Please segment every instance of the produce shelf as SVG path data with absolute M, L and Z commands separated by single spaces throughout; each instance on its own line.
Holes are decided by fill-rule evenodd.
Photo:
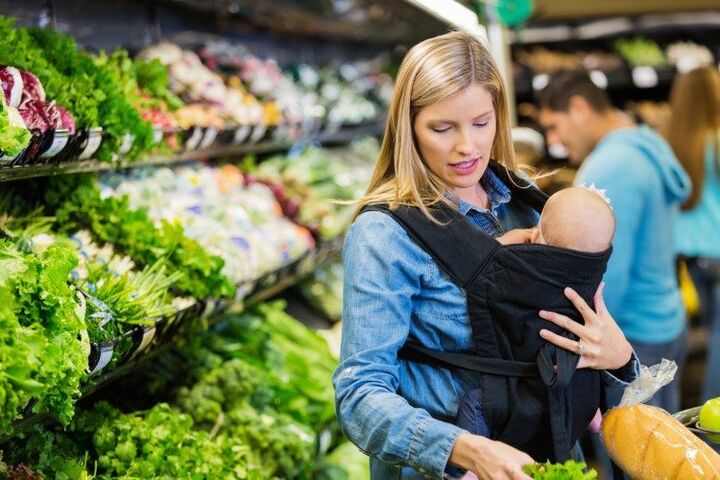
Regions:
M 603 77 L 606 84 L 605 89 L 611 91 L 631 90 L 637 92 L 656 88 L 669 89 L 677 73 L 675 67 L 663 66 L 665 67 L 638 67 L 634 68 L 628 67 L 609 71 L 593 70 L 589 71 L 591 75 Z M 519 67 L 514 79 L 516 98 L 520 101 L 528 101 L 532 99 L 534 94 L 547 84 L 548 74 L 531 72 L 529 68 Z
M 347 143 L 359 137 L 370 135 L 381 135 L 384 129 L 384 121 L 370 124 L 351 126 L 345 126 L 333 132 L 325 132 L 292 142 L 284 141 L 269 141 L 252 144 L 246 144 L 231 146 L 221 146 L 207 149 L 186 151 L 169 156 L 160 156 L 134 161 L 120 160 L 113 162 L 105 162 L 94 160 L 15 166 L 0 166 L 0 182 L 47 176 L 138 168 L 152 166 L 168 166 L 193 161 L 214 159 L 256 153 L 267 153 L 287 151 L 294 146 L 306 144 L 334 145 Z
M 239 312 L 243 309 L 272 297 L 295 284 L 341 247 L 344 238 L 340 236 L 326 241 L 319 242 L 317 246 L 292 262 L 274 271 L 264 274 L 257 279 L 239 286 L 239 298 L 233 301 L 212 300 L 205 302 L 199 302 L 182 310 L 172 317 L 162 319 L 150 327 L 139 327 L 128 332 L 115 339 L 92 345 L 88 368 L 96 373 L 91 373 L 86 383 L 81 389 L 79 401 L 117 379 L 135 371 L 150 362 L 159 354 L 169 349 L 182 339 L 206 330 L 217 323 L 225 312 Z M 12 435 L 0 435 L 0 444 L 48 417 L 46 413 L 31 413 L 33 401 L 25 409 L 25 416 L 14 424 Z M 103 357 L 103 352 L 112 352 L 114 347 L 126 341 L 130 342 L 130 347 L 122 352 L 122 356 L 112 368 L 108 367 L 97 369 L 98 363 Z

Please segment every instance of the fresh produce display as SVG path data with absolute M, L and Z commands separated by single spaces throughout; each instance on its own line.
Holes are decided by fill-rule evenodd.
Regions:
M 173 298 L 170 293 L 170 288 L 182 276 L 177 272 L 168 272 L 166 266 L 162 260 L 139 271 L 135 270 L 133 261 L 128 257 L 114 254 L 111 243 L 100 247 L 92 241 L 91 234 L 85 230 L 74 233 L 71 238 L 77 243 L 81 260 L 77 268 L 72 271 L 73 283 L 86 294 L 87 321 L 90 340 L 96 343 L 119 337 L 123 333 L 136 326 L 151 326 L 164 317 L 169 317 L 183 308 L 193 304 L 195 300 L 189 299 Z
M 210 167 L 195 165 L 173 169 L 158 169 L 146 171 L 135 171 L 128 176 L 110 175 L 103 177 L 103 191 L 105 195 L 127 197 L 131 207 L 147 209 L 149 216 L 156 221 L 166 221 L 181 224 L 186 235 L 198 242 L 209 252 L 224 259 L 225 265 L 222 272 L 236 284 L 253 280 L 300 257 L 314 246 L 314 240 L 307 230 L 285 218 L 270 189 L 259 183 L 247 184 L 241 171 L 236 166 Z
M 225 123 L 233 123 L 237 125 L 258 125 L 264 122 L 264 107 L 256 98 L 246 92 L 241 85 L 227 85 L 222 77 L 205 66 L 197 55 L 193 52 L 181 49 L 179 46 L 166 42 L 144 49 L 139 56 L 144 59 L 156 59 L 168 67 L 171 81 L 170 85 L 173 92 L 181 96 L 189 103 L 198 103 L 203 104 L 206 110 L 217 111 L 219 118 L 223 119 L 223 124 L 217 125 L 202 125 L 223 127 Z M 279 123 L 279 118 L 273 118 L 275 124 Z M 184 115 L 183 109 L 179 110 L 178 115 Z
M 604 416 L 601 431 L 601 438 L 606 449 L 615 462 L 629 475 L 634 479 L 645 480 L 660 478 L 683 480 L 697 479 L 709 480 L 720 479 L 720 455 L 668 413 L 659 408 L 641 404 L 613 408 Z
M 317 458 L 318 435 L 333 419 L 333 401 L 330 377 L 336 363 L 320 337 L 284 313 L 282 302 L 274 302 L 237 316 L 232 316 L 178 351 L 165 354 L 140 379 L 146 390 L 153 384 L 152 377 L 159 378 L 162 390 L 166 392 L 179 385 L 168 398 L 147 409 L 124 413 L 107 403 L 95 403 L 93 408 L 79 412 L 66 431 L 54 426 L 34 426 L 20 438 L 1 447 L 7 463 L 49 478 L 90 478 L 90 471 L 97 478 L 244 478 L 258 480 L 277 478 L 360 480 L 369 477 L 367 458 L 346 442 L 325 457 Z M 145 397 L 152 395 L 145 391 L 136 392 Z
M 245 46 L 224 41 L 210 42 L 199 51 L 200 58 L 211 69 L 219 68 L 238 76 L 250 94 L 263 101 L 265 109 L 265 123 L 276 124 L 270 118 L 283 118 L 285 124 L 298 128 L 310 128 L 320 122 L 327 122 L 337 127 L 344 124 L 356 124 L 379 119 L 389 103 L 392 87 L 392 80 L 388 75 L 377 73 L 383 70 L 385 61 L 381 58 L 370 61 L 349 63 L 318 68 L 305 64 L 299 65 L 284 73 L 275 60 L 255 57 Z M 296 129 L 289 138 L 295 138 L 301 131 Z M 231 75 L 230 82 L 236 78 Z
M 67 117 L 59 107 L 46 107 L 47 103 L 66 108 L 74 119 L 75 125 L 82 128 L 103 127 L 106 136 L 98 152 L 98 158 L 108 160 L 118 150 L 126 133 L 134 137 L 133 147 L 127 155 L 134 159 L 152 146 L 152 132 L 150 124 L 142 120 L 138 113 L 124 97 L 120 80 L 111 69 L 105 69 L 95 63 L 90 55 L 79 51 L 73 39 L 55 30 L 14 28 L 14 20 L 4 17 L 0 17 L 0 30 L 6 47 L 0 53 L 0 64 L 15 67 L 37 75 L 43 89 L 36 89 L 34 98 L 24 109 L 21 104 L 19 111 L 26 110 L 25 121 L 39 127 L 47 126 L 51 118 L 62 120 Z M 51 127 L 57 128 L 57 121 L 53 120 Z M 66 129 L 69 125 L 66 118 L 63 123 Z
M 335 202 L 356 199 L 363 195 L 372 173 L 372 164 L 376 158 L 379 148 L 377 140 L 371 137 L 367 137 L 352 144 L 343 157 L 336 156 L 332 151 L 315 148 L 308 148 L 296 155 L 274 157 L 265 161 L 252 171 L 253 176 L 262 181 L 268 181 L 277 186 L 282 186 L 276 194 L 281 202 L 285 215 L 312 229 L 321 238 L 333 238 L 343 232 L 350 222 L 353 214 L 353 206 Z
M 127 197 L 104 196 L 95 177 L 78 175 L 14 183 L 4 194 L 12 196 L 8 203 L 24 208 L 28 212 L 39 209 L 55 218 L 55 228 L 59 233 L 71 234 L 80 229 L 86 229 L 91 232 L 95 241 L 113 244 L 116 252 L 130 256 L 139 268 L 154 264 L 163 259 L 169 272 L 175 272 L 181 276 L 173 285 L 180 293 L 199 299 L 210 297 L 233 297 L 235 290 L 234 285 L 221 273 L 224 263 L 221 258 L 210 254 L 197 242 L 187 237 L 180 223 L 163 220 L 155 223 L 146 210 L 132 208 Z
M 621 39 L 616 41 L 614 46 L 618 53 L 633 67 L 639 66 L 660 67 L 667 65 L 668 61 L 663 51 L 656 42 L 642 37 L 636 37 L 632 39 Z
M 524 472 L 536 480 L 592 480 L 597 478 L 597 472 L 593 469 L 587 470 L 586 463 L 569 460 L 561 464 L 553 464 L 549 462 L 542 464 L 536 464 L 525 466 L 523 469 Z
M 167 71 L 158 61 L 150 61 L 138 60 L 136 65 L 125 50 L 119 49 L 109 54 L 102 52 L 94 59 L 95 65 L 109 72 L 116 79 L 122 94 L 140 114 L 143 120 L 149 122 L 156 128 L 160 128 L 164 133 L 163 138 L 167 141 L 168 153 L 178 148 L 178 138 L 172 133 L 177 128 L 177 124 L 170 110 L 180 108 L 183 102 L 168 91 Z M 150 89 L 146 91 L 141 87 L 141 82 L 145 83 L 152 82 Z M 138 75 L 143 72 L 145 76 L 141 79 Z M 157 92 L 157 96 L 152 96 L 151 92 Z M 165 73 L 164 79 L 161 72 Z

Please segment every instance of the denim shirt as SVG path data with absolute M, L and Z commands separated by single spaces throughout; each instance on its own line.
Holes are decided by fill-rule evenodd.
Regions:
M 471 333 L 464 292 L 441 271 L 431 256 L 418 246 L 395 220 L 382 212 L 365 212 L 358 217 L 347 233 L 343 250 L 344 276 L 344 294 L 341 362 L 333 377 L 338 417 L 343 430 L 350 440 L 371 457 L 371 475 L 373 480 L 442 478 L 454 443 L 463 430 L 453 424 L 461 398 L 468 391 L 479 387 L 479 374 L 458 369 L 452 371 L 398 359 L 396 354 L 410 335 L 428 348 L 447 351 L 467 351 L 472 348 Z M 481 181 L 489 196 L 490 209 L 482 210 L 458 200 L 459 211 L 475 226 L 496 237 L 513 228 L 528 228 L 537 224 L 538 214 L 528 206 L 511 200 L 509 190 L 489 169 Z M 608 374 L 607 381 L 625 383 Z

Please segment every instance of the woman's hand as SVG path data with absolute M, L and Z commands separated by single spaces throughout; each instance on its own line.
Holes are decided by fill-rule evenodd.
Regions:
M 511 230 L 496 238 L 497 241 L 504 245 L 515 244 L 530 243 L 532 238 L 533 228 L 526 229 L 515 229 Z
M 458 437 L 449 458 L 449 463 L 472 472 L 481 480 L 532 480 L 529 476 L 522 471 L 523 466 L 535 462 L 530 456 L 504 443 L 491 440 L 485 437 L 464 433 Z
M 582 316 L 585 322 L 585 326 L 566 316 L 551 312 L 541 311 L 539 317 L 548 320 L 578 336 L 579 341 L 575 341 L 544 329 L 539 332 L 541 337 L 547 341 L 559 347 L 580 355 L 580 359 L 577 368 L 590 368 L 598 370 L 614 370 L 622 367 L 628 363 L 632 355 L 632 348 L 606 307 L 602 296 L 604 281 L 599 286 L 594 298 L 596 311 L 592 310 L 582 298 L 571 288 L 565 288 L 565 294 Z

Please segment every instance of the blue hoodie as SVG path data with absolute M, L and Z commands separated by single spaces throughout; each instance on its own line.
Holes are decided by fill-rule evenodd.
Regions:
M 690 193 L 691 183 L 668 144 L 654 131 L 646 127 L 613 130 L 601 140 L 583 164 L 576 178 L 576 184 L 592 184 L 607 191 L 616 217 L 616 232 L 613 244 L 614 250 L 605 275 L 605 300 L 607 307 L 628 339 L 632 341 L 649 344 L 667 343 L 677 339 L 685 328 L 685 314 L 675 274 L 673 228 L 680 205 Z

